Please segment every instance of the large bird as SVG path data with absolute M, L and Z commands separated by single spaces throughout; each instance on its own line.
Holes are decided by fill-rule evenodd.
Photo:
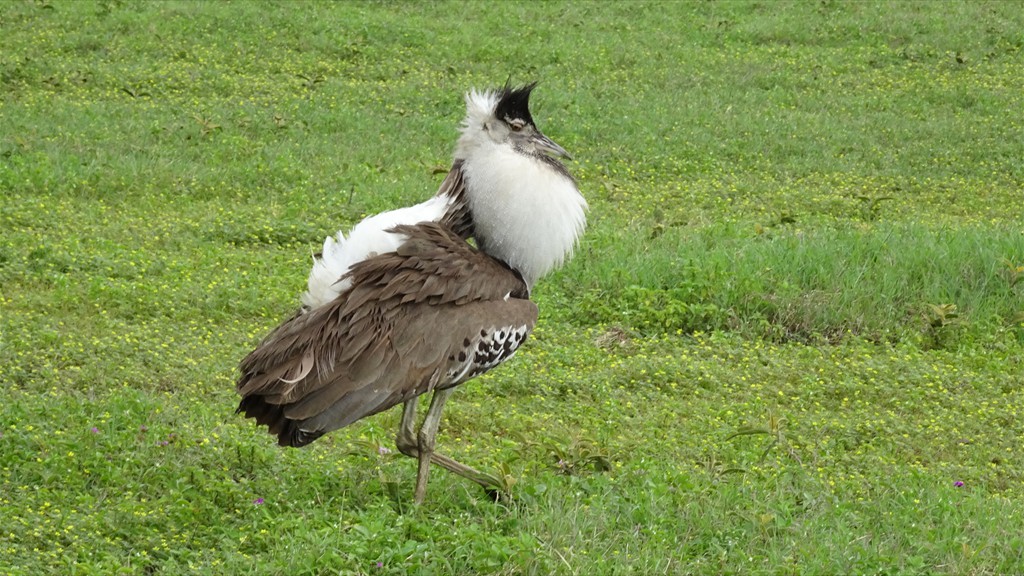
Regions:
M 422 203 L 365 218 L 345 236 L 328 237 L 314 262 L 300 310 L 274 330 L 241 363 L 237 391 L 242 397 L 238 410 L 268 428 L 282 446 L 301 447 L 334 430 L 403 402 L 404 408 L 396 443 L 401 453 L 417 458 L 419 465 L 414 497 L 416 504 L 424 500 L 430 462 L 489 487 L 486 476 L 433 450 L 443 406 L 455 387 L 509 359 L 529 335 L 538 317 L 538 307 L 528 298 L 536 281 L 569 259 L 585 227 L 586 201 L 559 157 L 569 157 L 565 150 L 538 130 L 528 107 L 534 84 L 466 94 L 466 112 L 452 166 L 436 195 Z M 432 391 L 431 403 L 419 431 L 415 430 L 417 397 Z

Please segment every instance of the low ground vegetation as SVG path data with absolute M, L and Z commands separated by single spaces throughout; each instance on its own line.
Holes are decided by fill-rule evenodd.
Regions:
M 1015 3 L 851 3 L 407 4 L 148 3 L 16 1 L 0 11 L 0 574 L 343 574 L 1018 573 L 1024 571 L 1024 169 L 1024 14 Z M 299 450 L 284 450 L 233 411 L 236 362 L 295 305 L 311 256 L 323 237 L 370 214 L 431 195 L 448 165 L 465 89 L 500 85 L 510 73 L 514 81 L 541 80 L 533 108 L 539 125 L 578 158 L 571 167 L 591 203 L 590 228 L 571 265 L 537 287 L 541 326 L 513 362 L 462 389 L 448 406 L 439 447 L 506 479 L 513 498 L 497 504 L 469 483 L 436 471 L 424 507 L 410 505 L 416 467 L 392 450 L 398 414 L 381 414 Z

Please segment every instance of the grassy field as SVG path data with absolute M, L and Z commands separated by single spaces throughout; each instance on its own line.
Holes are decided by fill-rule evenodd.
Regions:
M 1024 574 L 1024 6 L 1019 2 L 957 2 L 403 3 L 218 3 L 11 1 L 0 9 L 0 574 L 950 574 Z M 511 75 L 514 82 L 539 81 L 532 109 L 539 126 L 576 157 L 570 165 L 591 205 L 589 231 L 571 265 L 538 285 L 541 325 L 513 362 L 461 388 L 445 411 L 438 449 L 513 482 L 512 500 L 496 504 L 473 484 L 435 469 L 424 506 L 411 505 L 416 465 L 392 451 L 398 413 L 381 414 L 298 450 L 281 450 L 270 436 L 235 414 L 235 366 L 263 335 L 297 306 L 313 252 L 325 236 L 379 211 L 420 201 L 434 192 L 448 166 L 467 89 L 499 86 Z

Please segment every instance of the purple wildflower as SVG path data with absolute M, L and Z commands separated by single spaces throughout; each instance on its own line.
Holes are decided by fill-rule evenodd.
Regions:
M 98 428 L 94 426 L 90 430 L 91 433 L 97 434 L 100 432 Z
M 962 487 L 964 486 L 964 482 L 958 480 L 953 483 L 954 487 L 958 487 L 956 488 Z
M 264 502 L 264 498 L 260 497 L 258 497 L 253 501 L 254 505 L 262 505 Z
M 387 455 L 391 453 L 390 449 L 384 446 L 379 446 L 378 449 L 378 453 L 382 456 Z

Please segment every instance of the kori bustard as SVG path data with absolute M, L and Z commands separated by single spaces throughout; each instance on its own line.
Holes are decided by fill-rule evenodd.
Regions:
M 302 447 L 327 433 L 401 403 L 405 404 L 396 443 L 402 453 L 419 459 L 414 501 L 423 502 L 431 462 L 489 488 L 487 476 L 434 450 L 442 409 L 455 387 L 509 359 L 532 331 L 539 311 L 529 297 L 535 283 L 570 257 L 584 229 L 587 204 L 560 158 L 569 154 L 538 129 L 528 107 L 534 84 L 513 88 L 506 84 L 503 89 L 466 94 L 466 112 L 451 168 L 435 196 L 422 203 L 365 218 L 348 233 L 326 238 L 321 255 L 315 257 L 300 310 L 275 329 L 241 363 L 237 390 L 242 397 L 238 410 L 276 434 L 282 446 Z M 433 395 L 421 427 L 415 430 L 417 397 L 430 391 Z

